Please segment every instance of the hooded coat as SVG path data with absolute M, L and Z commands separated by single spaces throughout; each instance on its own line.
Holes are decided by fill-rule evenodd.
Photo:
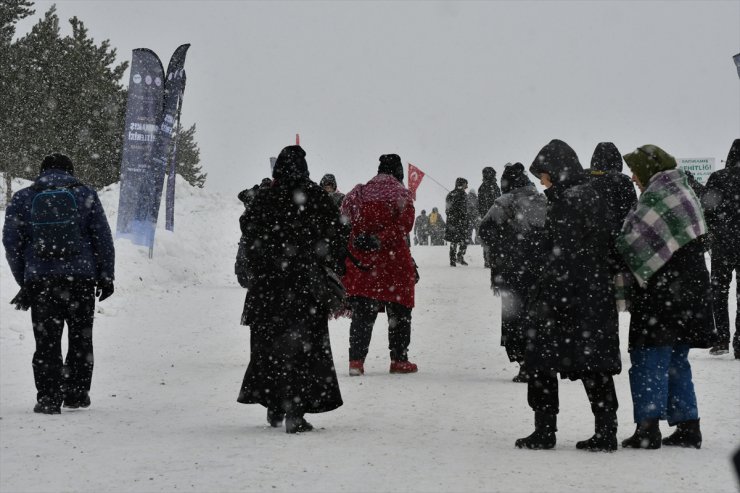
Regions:
M 501 345 L 506 347 L 510 361 L 523 361 L 526 345 L 526 309 L 531 289 L 541 274 L 541 262 L 544 255 L 544 227 L 546 214 L 547 200 L 524 175 L 524 167 L 517 162 L 520 173 L 516 182 L 512 181 L 514 188 L 506 190 L 504 194 L 497 199 L 482 220 L 479 231 L 484 243 L 491 246 L 491 270 L 492 286 L 501 291 L 503 312 Z
M 349 218 L 351 225 L 349 248 L 350 255 L 346 262 L 346 273 L 343 280 L 348 296 L 358 296 L 380 301 L 398 303 L 410 308 L 414 306 L 415 277 L 416 273 L 407 240 L 407 236 L 412 229 L 415 217 L 415 211 L 411 194 L 397 177 L 384 173 L 379 173 L 366 184 L 357 185 L 346 195 L 342 208 L 342 213 Z M 371 250 L 358 248 L 358 237 L 376 237 L 379 241 L 379 248 Z
M 468 198 L 464 188 L 458 186 L 446 196 L 446 210 L 447 220 L 444 239 L 452 243 L 467 243 L 470 237 L 469 232 L 471 221 L 468 203 Z
M 291 146 L 280 153 L 273 172 L 275 181 L 272 187 L 260 190 L 245 213 L 242 230 L 247 247 L 248 287 L 241 323 L 251 327 L 251 357 L 238 398 L 239 403 L 259 403 L 268 408 L 295 412 L 299 414 L 329 411 L 343 405 L 334 367 L 328 332 L 328 307 L 323 305 L 317 289 L 325 282 L 325 267 L 338 268 L 344 264 L 342 254 L 346 237 L 337 206 L 329 195 L 309 178 L 303 150 L 297 146 Z
M 530 167 L 530 172 L 539 177 L 542 172 L 548 173 L 553 184 L 545 193 L 548 201 L 545 230 L 548 255 L 543 260 L 542 274 L 532 292 L 528 309 L 531 327 L 525 358 L 528 368 L 560 372 L 562 378 L 580 379 L 585 373 L 618 374 L 621 370 L 618 325 L 614 288 L 606 260 L 610 247 L 610 229 L 605 222 L 606 206 L 588 181 L 575 152 L 563 141 L 553 140 L 541 150 Z
M 494 168 L 490 167 L 485 167 L 482 172 L 483 177 L 483 181 L 478 190 L 478 214 L 480 218 L 484 217 L 496 199 L 500 197 L 502 193 L 496 181 L 496 172 Z
M 702 200 L 702 204 L 712 239 L 712 248 L 718 248 L 726 252 L 740 252 L 740 139 L 736 139 L 732 145 L 727 158 L 725 168 L 712 173 L 707 182 Z

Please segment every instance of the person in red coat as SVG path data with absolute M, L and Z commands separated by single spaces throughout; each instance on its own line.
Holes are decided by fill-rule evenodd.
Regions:
M 411 332 L 411 314 L 414 303 L 416 272 L 409 246 L 408 235 L 412 229 L 415 217 L 412 195 L 403 185 L 403 167 L 400 157 L 394 153 L 381 156 L 377 175 L 367 183 L 358 185 L 346 195 L 342 207 L 342 213 L 349 218 L 352 227 L 348 247 L 350 254 L 346 262 L 346 273 L 343 279 L 352 312 L 352 320 L 350 328 L 349 370 L 352 377 L 364 374 L 364 361 L 368 352 L 373 326 L 379 311 L 385 311 L 388 317 L 389 327 L 390 373 L 415 373 L 418 366 L 408 361 L 408 350 Z

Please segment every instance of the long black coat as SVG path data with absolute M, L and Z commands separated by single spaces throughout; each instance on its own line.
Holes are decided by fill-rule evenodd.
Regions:
M 525 359 L 528 368 L 557 371 L 565 378 L 575 379 L 592 372 L 618 374 L 621 370 L 617 313 L 614 288 L 606 260 L 610 245 L 610 231 L 605 221 L 606 207 L 587 180 L 575 152 L 563 142 L 555 140 L 541 150 L 530 170 L 537 176 L 543 171 L 549 173 L 554 185 L 545 191 L 548 201 L 546 231 L 549 255 L 544 259 L 543 273 L 534 288 L 529 307 L 532 340 L 528 343 Z
M 712 247 L 727 252 L 740 252 L 740 138 L 734 141 L 727 159 L 725 168 L 712 173 L 707 182 L 702 200 L 702 205 L 712 239 Z
M 307 178 L 298 178 L 275 183 L 272 188 L 261 190 L 245 213 L 242 230 L 247 246 L 248 287 L 241 323 L 251 327 L 251 356 L 238 399 L 242 403 L 259 403 L 269 408 L 302 413 L 325 412 L 341 406 L 342 402 L 334 367 L 328 332 L 328 307 L 322 306 L 315 288 L 323 282 L 324 264 L 341 271 L 347 238 L 346 228 L 340 222 L 339 210 L 330 196 Z
M 630 296 L 631 306 L 630 311 L 629 350 L 651 347 L 685 345 L 695 348 L 704 348 L 712 346 L 716 339 L 716 334 L 713 316 L 709 276 L 704 258 L 704 248 L 701 240 L 697 239 L 689 243 L 677 251 L 663 267 L 651 277 L 644 288 L 636 285 L 632 288 Z
M 470 221 L 467 195 L 464 189 L 460 188 L 456 188 L 447 195 L 446 200 L 446 210 L 447 220 L 445 234 L 445 240 L 454 243 L 466 243 L 470 237 L 469 233 Z
M 486 167 L 483 171 L 483 181 L 478 190 L 478 214 L 481 218 L 485 216 L 493 204 L 495 200 L 499 198 L 502 193 L 496 181 L 496 171 L 490 167 Z
M 491 270 L 492 286 L 500 290 L 502 298 L 502 330 L 501 345 L 505 347 L 510 361 L 523 361 L 526 344 L 526 317 L 530 291 L 541 274 L 542 260 L 545 253 L 544 246 L 544 227 L 547 205 L 545 196 L 538 192 L 532 183 L 512 190 L 498 198 L 483 219 L 479 228 L 479 233 L 485 244 L 491 246 Z

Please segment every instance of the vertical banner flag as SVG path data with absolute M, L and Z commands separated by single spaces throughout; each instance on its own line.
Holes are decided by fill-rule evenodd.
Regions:
M 191 44 L 185 44 L 178 47 L 173 54 L 168 65 L 164 97 L 164 118 L 160 130 L 160 136 L 162 138 L 164 166 L 169 163 L 166 196 L 165 219 L 165 228 L 170 231 L 174 231 L 174 214 L 176 171 L 176 145 L 170 146 L 173 134 L 177 137 L 179 130 L 180 115 L 182 106 L 182 100 L 185 88 L 186 78 L 184 67 L 185 57 Z M 172 120 L 168 121 L 171 116 Z
M 411 192 L 413 200 L 416 200 L 416 191 L 425 175 L 425 173 L 411 163 L 408 163 L 408 187 Z
M 157 169 L 152 166 L 159 125 L 162 113 L 162 100 L 164 89 L 164 72 L 161 62 L 154 52 L 148 49 L 134 49 L 132 55 L 123 143 L 118 214 L 116 234 L 117 238 L 128 238 L 135 244 L 149 246 L 153 240 L 153 229 L 149 222 L 153 196 L 150 193 Z
M 734 56 L 733 58 L 736 65 L 737 73 L 738 71 L 738 75 L 740 78 L 740 53 L 739 53 L 735 55 Z

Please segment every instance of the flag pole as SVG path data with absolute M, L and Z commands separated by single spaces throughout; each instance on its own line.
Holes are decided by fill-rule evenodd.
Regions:
M 425 171 L 424 175 L 425 177 L 429 177 L 431 180 L 444 189 L 448 192 L 450 192 L 450 190 L 448 189 L 443 185 L 427 173 Z

